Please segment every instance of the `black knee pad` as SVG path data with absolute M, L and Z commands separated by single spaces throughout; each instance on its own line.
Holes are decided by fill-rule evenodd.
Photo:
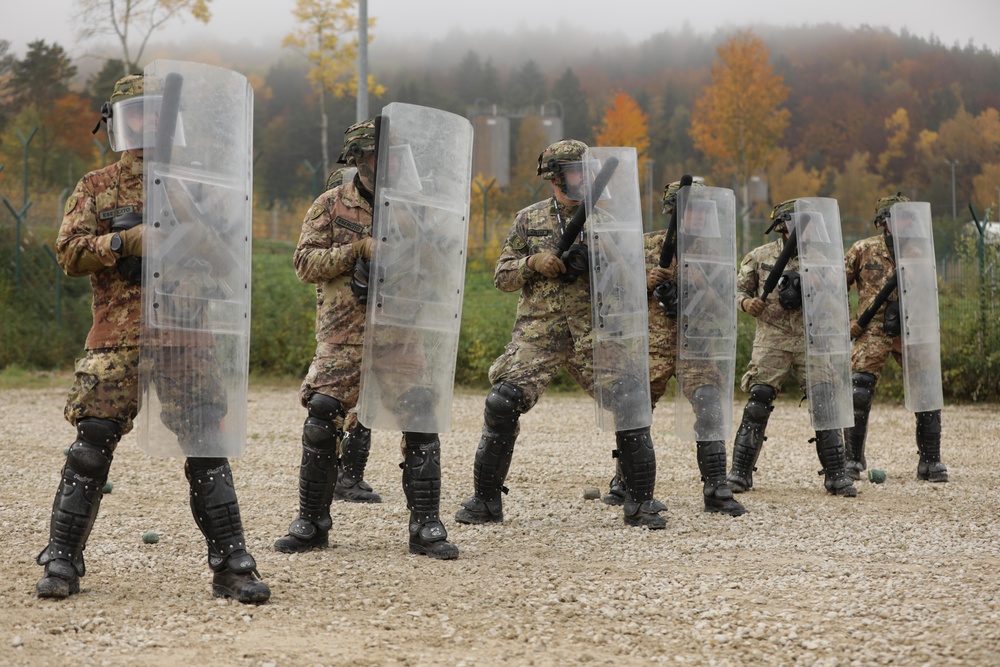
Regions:
M 307 401 L 308 416 L 305 421 L 303 428 L 303 445 L 315 450 L 330 450 L 335 449 L 341 432 L 337 426 L 335 420 L 344 418 L 345 414 L 340 402 L 336 399 L 319 393 L 313 393 Z
M 774 388 L 768 385 L 753 385 L 750 390 L 750 399 L 745 408 L 745 413 L 754 423 L 761 424 L 766 423 L 773 409 L 772 402 L 776 398 L 777 392 Z
M 637 378 L 630 375 L 626 375 L 612 384 L 610 392 L 612 403 L 611 407 L 617 410 L 619 406 L 631 404 L 632 398 L 637 394 L 641 393 L 649 385 L 643 383 Z
M 220 468 L 228 463 L 228 459 L 224 457 L 189 457 L 185 459 L 185 469 L 189 480 L 191 476 L 201 474 L 207 471 Z
M 501 381 L 495 384 L 486 399 L 485 414 L 485 424 L 498 433 L 511 434 L 516 431 L 519 416 L 523 410 L 524 392 L 518 387 L 505 381 Z
M 853 404 L 855 409 L 867 409 L 871 407 L 875 393 L 876 379 L 874 375 L 867 373 L 854 373 L 852 376 L 853 396 Z
M 695 430 L 699 432 L 713 424 L 721 423 L 722 414 L 721 393 L 718 387 L 711 385 L 704 385 L 696 388 L 691 397 L 691 401 L 696 417 Z
M 428 387 L 415 386 L 410 388 L 399 397 L 396 408 L 397 413 L 403 415 L 412 415 L 417 416 L 429 414 L 434 412 L 436 401 L 434 391 Z
M 122 434 L 119 425 L 114 421 L 96 418 L 85 418 L 78 421 L 77 426 L 78 439 L 70 446 L 66 464 L 77 474 L 94 479 L 106 479 L 113 457 L 113 453 Z

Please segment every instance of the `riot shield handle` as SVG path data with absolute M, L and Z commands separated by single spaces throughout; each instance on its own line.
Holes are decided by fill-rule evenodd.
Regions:
M 615 157 L 608 157 L 595 178 L 593 186 L 586 196 L 586 203 L 578 208 L 566 229 L 557 244 L 556 256 L 560 258 L 573 244 L 575 239 L 580 233 L 586 221 L 588 207 L 592 207 L 598 200 L 605 189 L 618 166 L 619 160 Z
M 666 238 L 660 254 L 659 263 L 659 268 L 668 268 L 670 265 L 676 253 L 677 235 L 678 206 L 675 202 L 671 215 L 671 218 Z M 688 174 L 684 174 L 680 180 L 680 188 L 693 185 L 693 177 Z
M 761 300 L 766 302 L 767 297 L 775 288 L 788 262 L 797 249 L 797 228 L 793 228 L 790 233 L 781 252 L 763 285 L 761 296 Z
M 166 75 L 165 80 L 160 112 L 155 138 L 154 151 L 154 160 L 166 164 L 170 164 L 180 105 L 180 96 L 183 83 L 183 76 L 175 71 Z
M 862 313 L 857 322 L 862 329 L 866 329 L 871 320 L 888 299 L 892 292 L 897 288 L 898 276 L 895 272 L 893 274 L 879 292 L 870 306 Z

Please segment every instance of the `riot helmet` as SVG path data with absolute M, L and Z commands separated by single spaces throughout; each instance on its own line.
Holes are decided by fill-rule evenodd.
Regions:
M 775 205 L 769 217 L 773 223 L 765 230 L 765 234 L 775 231 L 786 235 L 790 231 L 787 224 L 791 220 L 796 208 L 797 199 L 790 199 Z
M 581 141 L 569 139 L 563 139 L 550 145 L 539 155 L 537 172 L 543 179 L 552 181 L 554 185 L 560 189 L 568 199 L 581 202 L 584 198 L 583 173 L 583 158 L 588 149 L 587 145 Z
M 102 106 L 101 113 L 102 118 L 94 130 L 95 134 L 101 122 L 106 122 L 110 149 L 116 152 L 142 149 L 153 145 L 157 126 L 145 127 L 145 118 L 153 118 L 157 122 L 163 97 L 164 83 L 160 77 L 134 74 L 118 79 L 108 102 Z M 173 146 L 185 146 L 181 112 L 178 113 Z
M 908 202 L 911 200 L 900 192 L 897 192 L 895 195 L 879 198 L 876 203 L 873 223 L 876 228 L 882 227 L 888 230 L 887 220 L 890 215 L 891 207 L 897 203 Z
M 668 216 L 672 214 L 676 206 L 677 194 L 681 187 L 681 181 L 679 180 L 667 184 L 664 188 L 663 195 L 661 200 L 662 204 L 662 213 Z M 691 186 L 704 186 L 704 183 L 700 181 L 692 181 Z

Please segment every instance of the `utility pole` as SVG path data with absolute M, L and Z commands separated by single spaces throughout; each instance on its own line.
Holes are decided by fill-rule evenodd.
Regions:
M 955 166 L 961 163 L 956 160 L 950 160 L 946 159 L 943 161 L 951 166 L 951 183 L 952 205 L 952 218 L 957 220 L 956 195 Z
M 357 70 L 357 91 L 356 122 L 360 122 L 369 118 L 367 81 L 368 77 L 368 48 L 367 25 L 368 21 L 367 0 L 359 0 L 358 7 L 358 47 Z

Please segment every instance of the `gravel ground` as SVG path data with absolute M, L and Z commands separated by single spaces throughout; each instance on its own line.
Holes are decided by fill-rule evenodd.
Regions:
M 944 451 L 952 482 L 934 485 L 917 481 L 912 414 L 877 400 L 871 422 L 869 465 L 887 471 L 886 484 L 860 483 L 856 500 L 825 495 L 804 407 L 781 400 L 772 417 L 753 492 L 741 496 L 750 513 L 738 518 L 703 513 L 693 445 L 674 438 L 670 403 L 659 409 L 654 429 L 660 471 L 656 495 L 669 506 L 666 531 L 624 528 L 620 509 L 582 499 L 586 488 L 607 488 L 614 436 L 597 433 L 591 401 L 582 395 L 548 395 L 522 421 L 522 431 L 509 477 L 504 526 L 466 527 L 453 521 L 459 501 L 472 490 L 472 464 L 481 424 L 483 394 L 458 395 L 453 430 L 443 436 L 443 518 L 462 554 L 458 561 L 440 562 L 406 554 L 406 508 L 399 482 L 398 435 L 375 431 L 368 478 L 386 501 L 377 506 L 336 503 L 330 550 L 289 556 L 270 549 L 295 514 L 300 431 L 304 416 L 292 386 L 251 388 L 250 451 L 233 463 L 248 542 L 273 593 L 270 604 L 254 607 L 212 598 L 203 544 L 187 508 L 187 487 L 179 460 L 149 458 L 138 450 L 133 433 L 122 440 L 111 474 L 113 492 L 105 498 L 89 546 L 81 594 L 64 601 L 37 600 L 33 587 L 42 570 L 33 561 L 47 539 L 49 513 L 65 449 L 74 434 L 62 417 L 65 388 L 0 391 L 0 527 L 0 557 L 13 567 L 0 585 L 0 663 L 12 665 L 409 665 L 646 665 L 1000 665 L 1000 498 L 992 481 L 1000 465 L 1000 423 L 994 406 L 950 406 L 944 410 Z M 143 544 L 146 530 L 161 535 L 157 544 Z

